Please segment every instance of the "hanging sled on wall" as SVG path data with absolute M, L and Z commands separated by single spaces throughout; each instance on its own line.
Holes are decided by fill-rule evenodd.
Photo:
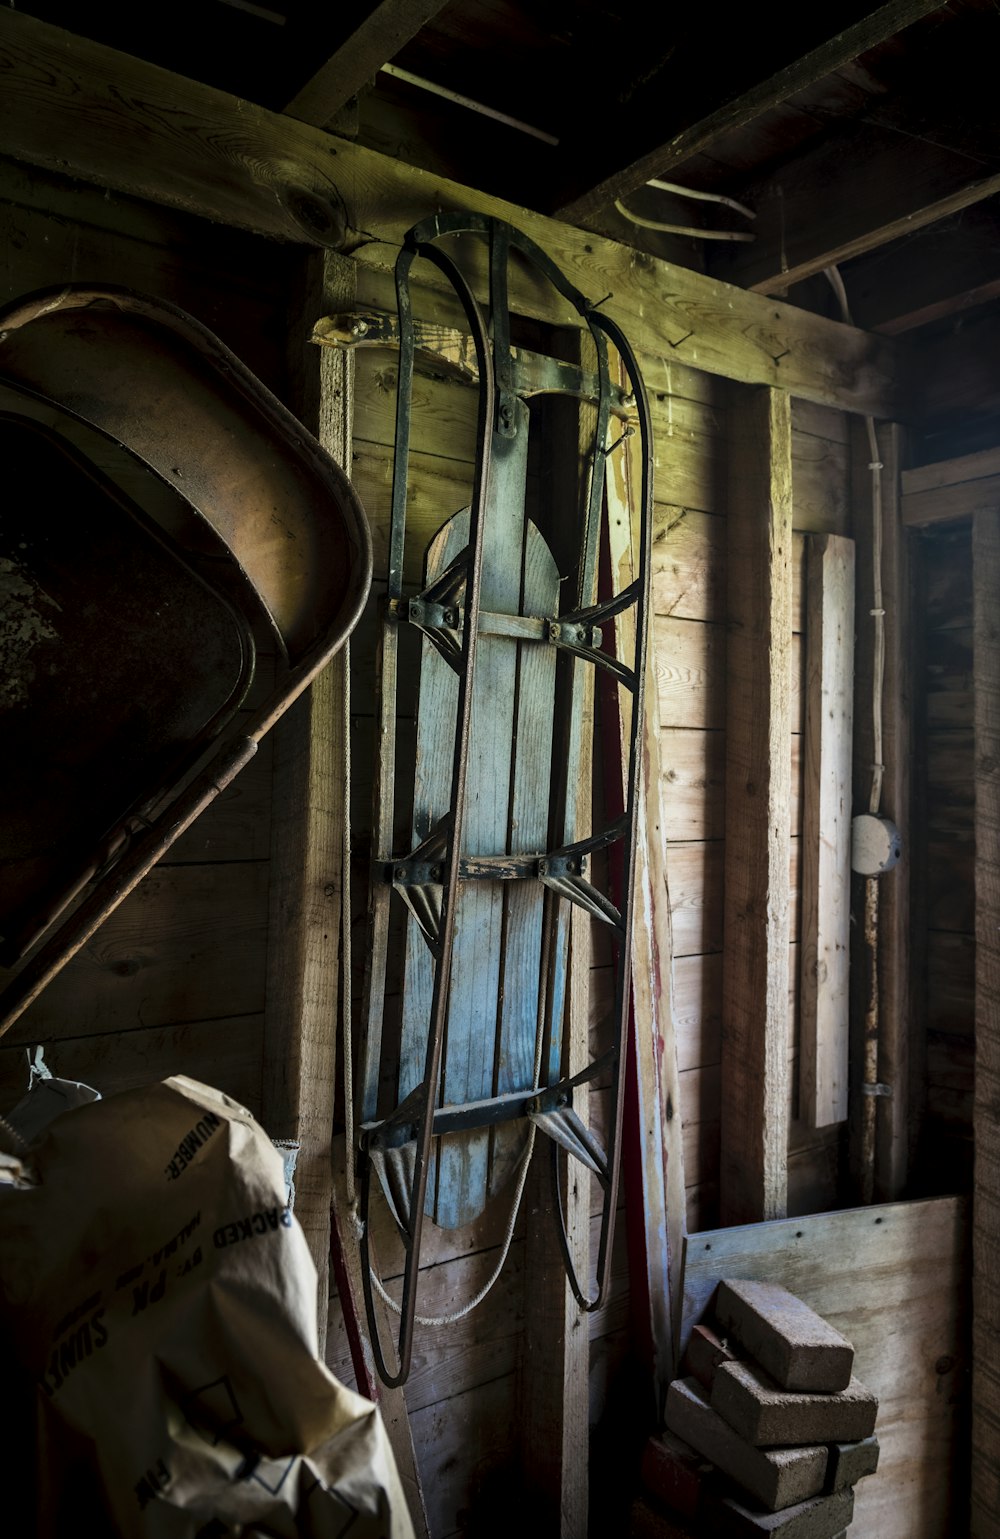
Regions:
M 384 607 L 380 624 L 370 922 L 357 1103 L 362 1272 L 375 1361 L 387 1385 L 402 1384 L 409 1370 L 424 1221 L 452 1228 L 475 1220 L 493 1196 L 514 1182 L 519 1200 L 536 1128 L 551 1141 L 555 1216 L 570 1280 L 581 1308 L 597 1309 L 607 1290 L 618 1181 L 651 527 L 652 449 L 649 411 L 635 355 L 617 325 L 576 290 L 533 242 L 503 222 L 473 213 L 436 216 L 410 230 L 396 266 L 397 324 L 366 318 L 363 331 L 398 341 L 399 362 L 394 473 Z M 472 340 L 463 369 L 478 379 L 478 431 L 471 501 L 439 528 L 427 548 L 420 591 L 407 591 L 404 573 L 412 567 L 407 519 L 413 378 L 422 326 L 414 319 L 410 275 L 417 258 L 432 263 L 462 307 Z M 529 445 L 538 391 L 589 402 L 593 434 L 580 482 L 573 558 L 561 572 L 546 536 L 528 513 Z M 612 1044 L 578 1072 L 566 1072 L 570 920 L 574 907 L 610 928 L 615 967 Z M 513 267 L 550 286 L 584 323 L 596 362 L 592 371 L 514 346 L 507 285 Z M 590 793 L 579 795 L 580 773 L 593 767 L 583 710 L 597 678 L 629 696 L 624 810 L 590 830 Z M 606 578 L 605 475 L 629 433 L 637 419 L 641 449 L 634 577 L 617 592 Z M 591 1171 L 603 1189 L 595 1283 L 575 1275 L 560 1200 L 560 1148 Z M 375 1270 L 370 1228 L 376 1187 L 389 1206 L 405 1252 L 394 1366 L 380 1339 L 374 1295 L 388 1296 Z M 421 635 L 412 792 L 403 797 L 397 775 L 398 725 L 414 706 L 400 697 L 401 640 L 407 628 Z M 470 235 L 488 254 L 489 319 L 444 243 Z M 399 1023 L 388 1026 L 387 967 L 394 922 L 404 913 Z M 609 1101 L 603 1142 L 573 1104 L 600 1082 Z M 395 830 L 403 803 L 410 828 L 405 854 Z M 611 379 L 609 344 L 625 382 Z M 606 871 L 620 872 L 614 897 Z
M 1 1034 L 254 753 L 261 738 L 341 645 L 364 607 L 371 576 L 370 536 L 362 507 L 344 472 L 227 347 L 191 317 L 168 303 L 120 289 L 77 285 L 27 296 L 0 313 L 0 432 L 9 489 L 0 516 L 0 705 L 0 963 L 9 967 L 48 937 L 0 996 Z M 252 714 L 236 715 L 254 676 L 254 632 L 271 635 L 277 656 L 274 688 Z M 81 892 L 87 896 L 67 919 L 67 907 Z

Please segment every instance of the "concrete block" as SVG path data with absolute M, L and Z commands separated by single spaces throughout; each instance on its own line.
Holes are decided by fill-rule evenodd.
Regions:
M 874 1473 L 877 1468 L 880 1449 L 876 1436 L 870 1436 L 861 1441 L 834 1443 L 830 1445 L 827 1475 L 827 1491 L 836 1491 L 855 1484 L 858 1480 Z
M 764 1371 L 745 1361 L 719 1364 L 711 1395 L 711 1406 L 746 1440 L 756 1446 L 788 1446 L 823 1443 L 849 1444 L 868 1438 L 874 1430 L 878 1406 L 877 1396 L 854 1377 L 846 1389 L 828 1394 L 798 1392 L 782 1389 Z
M 806 1448 L 758 1449 L 746 1442 L 711 1407 L 708 1396 L 695 1379 L 675 1380 L 669 1387 L 665 1419 L 667 1428 L 693 1447 L 771 1512 L 804 1501 L 823 1490 L 828 1455 L 825 1446 Z
M 690 1517 L 696 1516 L 704 1476 L 712 1472 L 713 1466 L 696 1450 L 669 1431 L 648 1440 L 641 1462 L 640 1476 L 644 1489 L 678 1513 Z
M 733 1497 L 706 1497 L 705 1518 L 710 1520 L 712 1539 L 798 1539 L 838 1539 L 853 1518 L 854 1491 L 849 1488 L 836 1493 L 805 1501 L 775 1514 L 757 1511 Z
M 780 1285 L 746 1280 L 730 1280 L 719 1283 L 715 1309 L 718 1324 L 784 1389 L 813 1392 L 834 1392 L 848 1388 L 852 1374 L 854 1348 L 826 1321 Z
M 721 1363 L 733 1360 L 734 1355 L 713 1329 L 703 1324 L 697 1324 L 693 1328 L 681 1367 L 681 1377 L 694 1377 L 707 1389 L 711 1391 L 716 1369 Z
M 627 1531 L 630 1539 L 696 1539 L 695 1531 L 680 1520 L 660 1512 L 651 1504 L 640 1498 L 635 1498 L 630 1505 Z

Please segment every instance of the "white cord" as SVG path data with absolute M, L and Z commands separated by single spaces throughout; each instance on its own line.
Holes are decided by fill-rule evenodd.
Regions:
M 531 1123 L 525 1148 L 520 1158 L 520 1173 L 513 1203 L 508 1220 L 500 1256 L 492 1274 L 474 1297 L 458 1310 L 448 1315 L 432 1317 L 415 1314 L 414 1320 L 422 1326 L 438 1327 L 453 1324 L 469 1314 L 484 1300 L 499 1278 L 507 1259 L 513 1238 L 534 1145 L 536 1127 Z M 401 1305 L 388 1293 L 372 1267 L 371 1275 L 376 1290 L 385 1303 L 397 1314 L 401 1313 Z
M 684 198 L 715 203 L 732 209 L 749 219 L 756 219 L 756 212 L 747 206 L 725 195 L 685 187 L 660 179 L 651 179 L 644 185 L 660 190 L 666 191 Z
M 752 233 L 684 226 L 650 219 L 639 215 L 628 209 L 619 199 L 615 199 L 614 206 L 624 216 L 637 226 L 663 232 L 701 239 L 737 242 L 752 242 L 756 239 Z

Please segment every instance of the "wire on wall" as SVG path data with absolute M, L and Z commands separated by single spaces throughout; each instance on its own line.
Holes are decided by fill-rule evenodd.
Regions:
M 627 208 L 620 199 L 615 199 L 615 208 L 633 224 L 656 231 L 700 239 L 736 242 L 752 242 L 755 238 L 752 233 L 732 230 L 717 230 L 709 228 L 685 226 L 653 219 L 642 216 Z M 756 217 L 754 210 L 726 195 L 689 188 L 659 179 L 651 179 L 645 185 L 680 197 L 724 206 L 751 220 Z

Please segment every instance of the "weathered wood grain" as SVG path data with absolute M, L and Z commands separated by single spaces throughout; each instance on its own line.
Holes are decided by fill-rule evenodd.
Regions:
M 472 485 L 471 465 L 434 454 L 413 453 L 410 457 L 408 484 L 407 526 L 413 537 L 408 542 L 403 581 L 416 586 L 421 581 L 424 553 L 432 537 L 447 519 L 470 504 Z M 384 573 L 388 551 L 389 510 L 391 505 L 392 459 L 382 448 L 361 443 L 352 451 L 352 481 L 363 502 L 372 528 L 374 569 L 377 574 Z
M 722 1210 L 726 1222 L 772 1218 L 784 1214 L 787 1184 L 787 1075 L 786 1032 L 790 928 L 788 815 L 790 802 L 792 525 L 791 426 L 788 399 L 773 392 L 748 392 L 733 407 L 734 438 L 730 490 L 726 742 L 725 949 L 723 969 Z
M 661 731 L 660 747 L 661 787 L 665 833 L 669 842 L 724 838 L 725 829 L 725 731 L 681 728 L 666 728 Z M 802 780 L 802 735 L 794 732 L 791 738 L 791 784 L 790 829 L 797 830 L 800 821 Z
M 723 518 L 659 502 L 656 506 L 653 525 L 652 608 L 658 617 L 723 623 L 725 616 L 725 526 Z
M 960 483 L 904 493 L 901 506 L 902 521 L 909 529 L 968 519 L 981 512 L 988 512 L 996 503 L 1000 494 L 1000 474 L 995 473 L 964 480 Z
M 653 624 L 657 682 L 662 727 L 682 727 L 720 730 L 726 727 L 725 681 L 728 675 L 727 636 L 724 627 L 654 615 Z M 788 683 L 789 733 L 801 731 L 803 705 L 802 682 L 804 654 L 799 637 L 789 629 L 788 650 Z M 789 627 L 791 619 L 791 592 L 789 588 Z M 789 559 L 789 576 L 793 569 Z

